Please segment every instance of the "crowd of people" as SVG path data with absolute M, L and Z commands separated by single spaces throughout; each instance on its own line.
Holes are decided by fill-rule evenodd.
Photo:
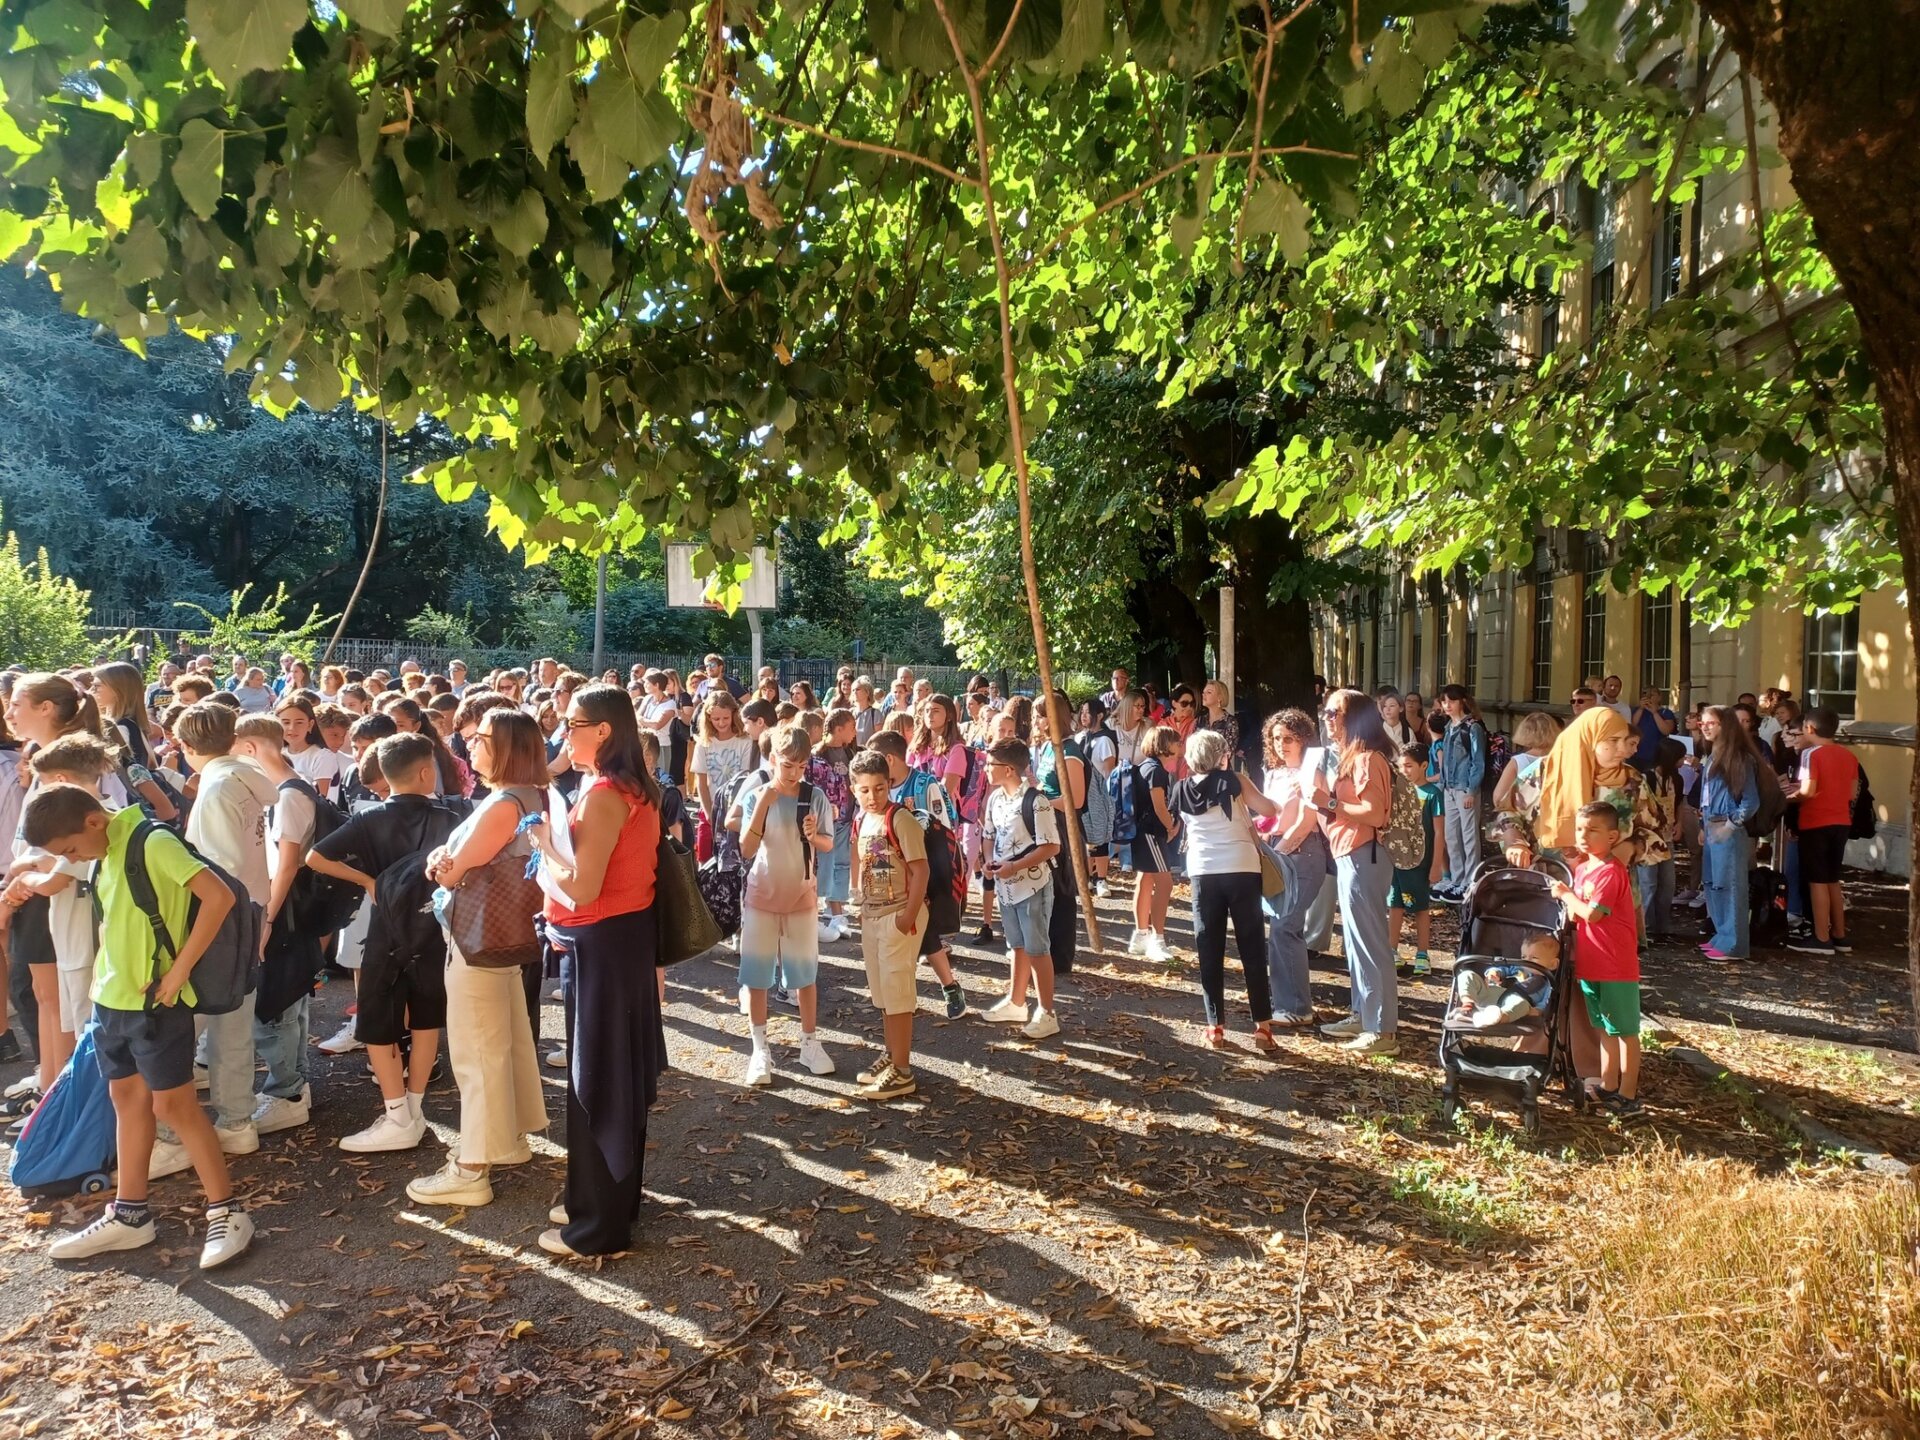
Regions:
M 58 674 L 0 672 L 0 825 L 16 838 L 0 904 L 12 1021 L 0 1057 L 31 1041 L 37 1066 L 5 1095 L 9 1115 L 27 1116 L 88 1033 L 116 1115 L 117 1197 L 93 1224 L 53 1241 L 55 1258 L 76 1259 L 153 1242 L 148 1182 L 191 1169 L 207 1195 L 206 1267 L 242 1254 L 254 1238 L 227 1161 L 312 1120 L 310 1000 L 327 966 L 355 977 L 353 1013 L 320 1050 L 368 1053 L 370 1122 L 338 1142 L 352 1154 L 413 1150 L 427 1135 L 422 1100 L 443 1046 L 460 1099 L 459 1133 L 444 1166 L 408 1184 L 416 1204 L 481 1206 L 546 1125 L 537 1021 L 545 987 L 560 981 L 566 1038 L 544 1061 L 567 1072 L 567 1183 L 539 1244 L 562 1257 L 626 1250 L 640 1201 L 648 1113 L 667 1065 L 657 888 L 675 841 L 702 862 L 699 886 L 737 956 L 747 1086 L 773 1083 L 770 1006 L 792 1006 L 801 1038 L 791 1061 L 816 1076 L 839 1068 L 819 1034 L 820 946 L 858 937 L 877 1023 L 874 1056 L 855 1081 L 875 1101 L 910 1095 L 919 961 L 929 962 L 948 1018 L 968 1012 L 947 947 L 958 936 L 1006 949 L 1007 988 L 979 1017 L 1041 1043 L 1062 1033 L 1061 989 L 1079 948 L 1077 871 L 1106 899 L 1131 886 L 1129 954 L 1157 964 L 1175 958 L 1167 911 L 1177 884 L 1190 887 L 1202 1045 L 1228 1044 L 1227 949 L 1232 934 L 1254 1045 L 1317 1022 L 1309 972 L 1339 923 L 1352 1011 L 1318 1029 L 1360 1055 L 1397 1053 L 1400 977 L 1428 975 L 1432 912 L 1467 895 L 1488 856 L 1522 869 L 1549 860 L 1574 933 L 1578 999 L 1567 1006 L 1573 1064 L 1589 1100 L 1635 1118 L 1642 947 L 1675 936 L 1677 908 L 1704 906 L 1713 959 L 1749 955 L 1752 874 L 1781 872 L 1796 950 L 1825 955 L 1849 949 L 1839 866 L 1863 790 L 1833 714 L 1778 693 L 1676 716 L 1652 690 L 1628 706 L 1615 676 L 1575 691 L 1568 724 L 1541 710 L 1494 737 L 1465 687 L 1422 697 L 1316 685 L 1317 705 L 1251 723 L 1218 680 L 1159 694 L 1117 669 L 1103 695 L 1035 701 L 978 676 L 955 698 L 904 668 L 884 686 L 843 666 L 828 694 L 764 670 L 746 687 L 713 655 L 696 677 L 641 667 L 593 680 L 546 658 L 524 669 L 358 671 L 199 657 L 165 663 L 152 681 L 126 661 Z M 193 973 L 249 905 L 260 916 L 258 988 L 236 1009 L 197 1004 Z

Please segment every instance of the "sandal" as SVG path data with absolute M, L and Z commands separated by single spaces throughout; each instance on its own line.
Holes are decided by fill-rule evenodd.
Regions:
M 1218 1050 L 1227 1048 L 1224 1026 L 1206 1026 L 1203 1031 L 1203 1042 L 1207 1047 Z
M 1271 1051 L 1278 1049 L 1277 1041 L 1272 1032 L 1271 1022 L 1258 1022 L 1254 1027 L 1252 1032 L 1254 1044 L 1262 1050 Z

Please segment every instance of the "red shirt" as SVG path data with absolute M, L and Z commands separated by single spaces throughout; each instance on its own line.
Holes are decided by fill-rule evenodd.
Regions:
M 1860 769 L 1857 759 L 1845 748 L 1837 744 L 1823 744 L 1809 750 L 1804 758 L 1805 773 L 1810 777 L 1815 793 L 1799 804 L 1799 825 L 1802 830 L 1850 825 L 1851 807 Z
M 1575 974 L 1578 980 L 1597 982 L 1638 982 L 1641 978 L 1637 942 L 1636 911 L 1628 869 L 1620 861 L 1611 857 L 1601 860 L 1586 860 L 1575 871 L 1572 890 L 1581 901 L 1604 908 L 1593 920 L 1576 920 Z
M 640 797 L 616 787 L 608 777 L 600 776 L 581 792 L 570 815 L 570 824 L 576 825 L 584 812 L 589 794 L 603 787 L 609 788 L 625 802 L 629 810 L 608 863 L 601 892 L 593 902 L 576 910 L 547 897 L 544 907 L 547 919 L 564 926 L 586 925 L 614 916 L 646 910 L 653 904 L 660 836 L 660 811 Z

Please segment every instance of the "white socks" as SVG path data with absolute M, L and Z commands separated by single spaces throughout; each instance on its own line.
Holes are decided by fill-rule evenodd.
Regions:
M 751 1039 L 753 1049 L 758 1052 L 767 1052 L 768 1046 L 765 1024 L 750 1024 Z

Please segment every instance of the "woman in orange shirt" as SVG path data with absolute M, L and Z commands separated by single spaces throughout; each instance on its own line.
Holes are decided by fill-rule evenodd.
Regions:
M 626 693 L 615 685 L 593 684 L 576 691 L 566 720 L 569 755 L 575 769 L 589 778 L 569 816 L 572 862 L 557 860 L 546 821 L 539 821 L 530 831 L 540 852 L 548 942 L 561 958 L 568 1046 L 568 1164 L 564 1202 L 548 1216 L 556 1227 L 539 1235 L 541 1248 L 560 1256 L 608 1255 L 627 1250 L 640 1203 L 648 1110 L 657 1097 L 657 1078 L 668 1066 L 655 971 L 657 932 L 653 908 L 660 830 L 660 787 L 643 760 L 636 714 Z
M 1345 1019 L 1322 1027 L 1322 1033 L 1346 1041 L 1344 1048 L 1363 1053 L 1392 1055 L 1397 1052 L 1397 985 L 1394 950 L 1389 934 L 1387 903 L 1393 876 L 1393 858 L 1378 838 L 1390 820 L 1392 751 L 1377 704 L 1360 691 L 1341 689 L 1326 697 L 1324 716 L 1329 742 L 1338 749 L 1339 763 L 1330 806 L 1323 813 L 1329 847 L 1333 856 L 1344 946 L 1349 965 L 1353 1013 Z

